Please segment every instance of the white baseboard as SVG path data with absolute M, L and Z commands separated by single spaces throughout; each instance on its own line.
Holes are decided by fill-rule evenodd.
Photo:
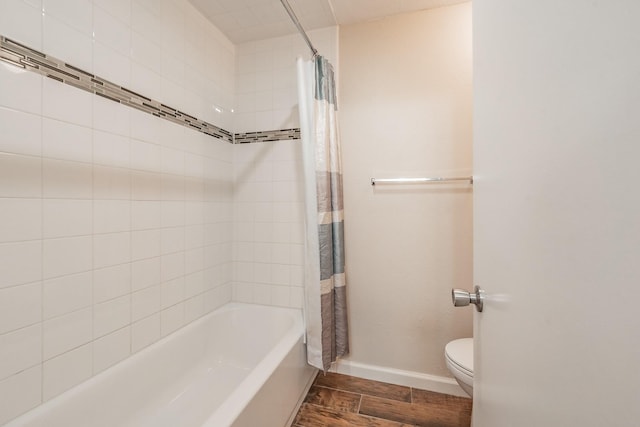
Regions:
M 441 393 L 465 397 L 469 397 L 457 383 L 455 379 L 416 372 L 365 364 L 346 360 L 340 360 L 333 365 L 330 371 L 362 378 L 411 387 Z

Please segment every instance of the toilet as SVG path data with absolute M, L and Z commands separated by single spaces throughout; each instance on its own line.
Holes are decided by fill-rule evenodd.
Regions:
M 473 338 L 463 338 L 449 342 L 445 348 L 445 356 L 447 367 L 463 390 L 471 397 L 473 397 Z

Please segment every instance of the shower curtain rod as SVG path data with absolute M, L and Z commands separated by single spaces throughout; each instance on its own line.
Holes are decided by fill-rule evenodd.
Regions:
M 307 44 L 312 52 L 314 57 L 318 54 L 318 52 L 313 45 L 299 21 L 293 10 L 287 0 L 280 0 L 283 6 L 289 15 L 294 24 L 297 28 L 299 32 L 304 39 Z

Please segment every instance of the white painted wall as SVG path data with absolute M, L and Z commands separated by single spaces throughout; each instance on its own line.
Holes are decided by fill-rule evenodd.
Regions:
M 231 299 L 232 179 L 232 145 L 40 76 L 0 62 L 0 424 L 9 419 L 57 395 Z M 234 47 L 186 1 L 75 1 L 3 0 L 0 4 L 0 33 L 121 85 L 228 129 L 234 89 Z
M 471 81 L 471 4 L 460 5 L 398 16 L 367 23 L 343 26 L 340 30 L 340 96 L 339 100 L 344 168 L 346 256 L 351 349 L 347 362 L 410 371 L 414 373 L 448 377 L 443 354 L 445 344 L 451 339 L 472 335 L 471 309 L 453 309 L 450 298 L 451 287 L 469 288 L 472 284 L 472 193 L 468 184 L 371 187 L 370 177 L 454 175 L 471 173 L 472 92 Z

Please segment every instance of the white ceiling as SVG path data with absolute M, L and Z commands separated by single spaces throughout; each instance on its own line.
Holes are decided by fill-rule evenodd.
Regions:
M 295 33 L 296 29 L 279 0 L 188 0 L 197 8 L 233 42 L 237 44 L 253 40 L 265 39 Z M 466 2 L 471 0 L 288 0 L 305 30 L 309 30 L 342 24 L 349 24 L 377 19 L 401 13 L 410 12 Z

